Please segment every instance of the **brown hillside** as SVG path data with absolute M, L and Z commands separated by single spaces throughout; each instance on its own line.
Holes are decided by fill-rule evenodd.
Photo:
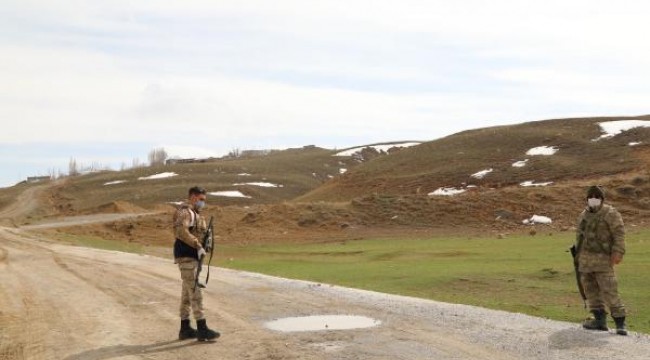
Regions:
M 593 141 L 602 134 L 598 122 L 626 119 L 650 120 L 650 116 L 628 117 L 549 120 L 466 131 L 404 150 L 394 154 L 369 161 L 334 179 L 296 200 L 303 201 L 348 201 L 358 197 L 376 194 L 404 195 L 415 194 L 427 194 L 441 187 L 463 187 L 469 184 L 476 185 L 480 188 L 499 188 L 517 185 L 524 181 L 547 182 L 559 182 L 647 170 L 649 166 L 650 128 L 637 128 L 611 138 Z M 531 156 L 525 154 L 529 149 L 540 146 L 555 147 L 559 149 L 554 156 Z M 494 169 L 482 179 L 475 179 L 470 176 L 485 169 Z M 529 159 L 523 168 L 512 167 L 513 162 Z M 641 145 L 630 147 L 628 143 L 643 141 Z
M 524 232 L 532 234 L 574 230 L 575 219 L 584 206 L 584 192 L 590 181 L 575 181 L 566 184 L 535 188 L 523 188 L 513 187 L 472 192 L 450 197 L 435 197 L 424 195 L 371 195 L 355 199 L 351 202 L 337 203 L 328 202 L 263 204 L 248 206 L 209 206 L 203 215 L 216 217 L 217 241 L 222 244 L 239 244 L 281 242 L 336 242 L 370 237 L 403 236 L 425 236 L 429 234 L 447 234 L 477 236 L 507 236 L 507 234 Z M 172 207 L 167 207 L 163 213 L 105 224 L 56 230 L 60 232 L 153 245 L 167 246 L 173 242 L 171 227 Z M 650 226 L 650 173 L 639 175 L 606 177 L 595 180 L 607 188 L 607 201 L 620 210 L 629 228 Z M 524 225 L 522 221 L 534 215 L 548 216 L 553 222 L 549 225 Z
M 367 149 L 355 156 L 337 157 L 336 151 L 311 147 L 274 152 L 264 156 L 233 159 L 214 159 L 208 162 L 142 168 L 77 176 L 53 183 L 43 198 L 47 205 L 25 223 L 38 221 L 42 216 L 86 214 L 96 212 L 131 212 L 160 211 L 155 215 L 105 224 L 56 230 L 69 233 L 157 245 L 168 245 L 171 240 L 170 220 L 174 207 L 169 203 L 185 199 L 187 188 L 196 184 L 204 185 L 209 192 L 237 190 L 250 198 L 232 198 L 209 196 L 206 216 L 215 215 L 218 240 L 225 243 L 341 241 L 371 236 L 421 236 L 429 232 L 463 234 L 501 235 L 513 232 L 570 231 L 579 212 L 584 205 L 584 191 L 588 185 L 599 183 L 607 188 L 607 201 L 619 208 L 629 226 L 647 226 L 650 213 L 650 128 L 637 128 L 607 139 L 591 141 L 602 134 L 597 122 L 610 121 L 614 118 L 551 120 L 467 131 L 381 156 Z M 528 156 L 525 152 L 537 146 L 557 147 L 558 152 L 550 156 Z M 456 187 L 467 191 L 456 196 L 431 196 L 427 194 L 441 187 Z M 522 221 L 534 215 L 548 216 L 553 222 L 549 225 L 523 225 Z M 0 191 L 0 202 L 9 203 L 26 185 Z M 177 176 L 154 180 L 138 180 L 138 178 L 173 171 Z M 550 186 L 524 187 L 519 184 L 524 181 L 553 182 Z M 481 179 L 470 177 L 474 173 L 490 168 L 494 170 Z M 282 185 L 275 187 L 263 187 L 250 184 L 261 182 Z M 513 162 L 529 159 L 524 167 L 512 167 Z M 644 116 L 630 119 L 650 120 L 650 116 Z M 636 146 L 629 146 L 629 142 L 642 142 Z
M 188 163 L 151 167 L 145 167 L 120 171 L 107 171 L 66 178 L 64 182 L 52 188 L 52 199 L 63 214 L 98 212 L 107 204 L 120 203 L 129 203 L 141 208 L 152 210 L 159 206 L 186 199 L 188 187 L 201 184 L 209 192 L 238 191 L 247 197 L 209 196 L 209 202 L 223 206 L 234 205 L 250 206 L 256 204 L 269 204 L 289 200 L 304 194 L 321 185 L 331 177 L 338 176 L 340 167 L 351 168 L 359 163 L 348 158 L 333 157 L 334 151 L 310 146 L 305 148 L 276 151 L 263 156 L 215 159 L 204 162 Z M 156 174 L 172 173 L 177 175 L 156 179 L 144 179 Z M 266 187 L 258 184 L 277 185 Z

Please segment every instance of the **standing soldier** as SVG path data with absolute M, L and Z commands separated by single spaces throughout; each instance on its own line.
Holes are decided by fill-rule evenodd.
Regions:
M 203 248 L 200 240 L 206 232 L 207 228 L 205 220 L 199 213 L 205 205 L 206 195 L 205 189 L 198 187 L 191 187 L 189 191 L 189 198 L 187 203 L 182 203 L 174 214 L 173 221 L 174 232 L 176 240 L 174 246 L 174 258 L 180 270 L 182 282 L 182 287 L 180 309 L 181 327 L 179 333 L 179 340 L 195 338 L 200 341 L 213 340 L 220 336 L 219 332 L 213 331 L 207 327 L 203 309 L 201 286 L 195 286 L 199 258 L 207 253 Z M 190 326 L 190 311 L 192 311 L 197 324 L 197 331 Z
M 616 325 L 616 333 L 620 335 L 627 335 L 625 320 L 626 316 L 626 311 L 618 293 L 618 283 L 614 269 L 622 260 L 625 253 L 625 233 L 623 221 L 619 212 L 613 207 L 603 203 L 605 198 L 605 191 L 599 186 L 590 186 L 587 192 L 587 206 L 579 216 L 576 241 L 577 255 L 581 282 L 586 296 L 587 305 L 594 318 L 585 320 L 583 324 L 584 329 L 608 331 L 606 310 L 608 307 Z

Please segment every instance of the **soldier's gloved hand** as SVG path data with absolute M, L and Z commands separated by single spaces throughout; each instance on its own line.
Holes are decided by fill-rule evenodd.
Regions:
M 617 265 L 621 263 L 623 256 L 619 253 L 612 253 L 611 258 L 610 256 L 610 261 L 612 265 Z
M 198 258 L 200 259 L 204 256 L 206 255 L 206 252 L 203 248 L 199 248 L 198 253 Z

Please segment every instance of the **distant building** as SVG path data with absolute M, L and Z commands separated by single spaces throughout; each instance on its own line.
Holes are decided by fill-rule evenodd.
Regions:
M 33 177 L 28 177 L 26 181 L 28 182 L 26 183 L 35 183 L 39 182 L 50 181 L 52 177 L 48 176 L 31 176 Z
M 265 156 L 271 153 L 273 151 L 271 150 L 242 150 L 239 157 L 245 157 L 243 158 L 250 157 L 256 157 Z
M 184 159 L 176 158 L 170 158 L 165 160 L 165 165 L 183 164 L 194 163 L 203 163 L 213 161 L 216 159 L 211 157 L 209 158 L 188 158 Z

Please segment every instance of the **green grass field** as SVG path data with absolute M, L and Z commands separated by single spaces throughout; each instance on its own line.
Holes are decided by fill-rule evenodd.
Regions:
M 568 232 L 553 235 L 513 236 L 504 239 L 484 238 L 375 239 L 325 244 L 248 246 L 244 247 L 220 246 L 217 250 L 217 265 L 232 268 L 279 276 L 424 298 L 447 302 L 467 304 L 573 322 L 581 322 L 587 314 L 576 287 L 571 257 L 567 250 L 573 241 L 573 233 Z M 620 293 L 628 309 L 629 329 L 650 334 L 650 310 L 647 306 L 650 301 L 650 261 L 650 230 L 636 230 L 628 232 L 627 243 L 628 255 L 617 269 Z

